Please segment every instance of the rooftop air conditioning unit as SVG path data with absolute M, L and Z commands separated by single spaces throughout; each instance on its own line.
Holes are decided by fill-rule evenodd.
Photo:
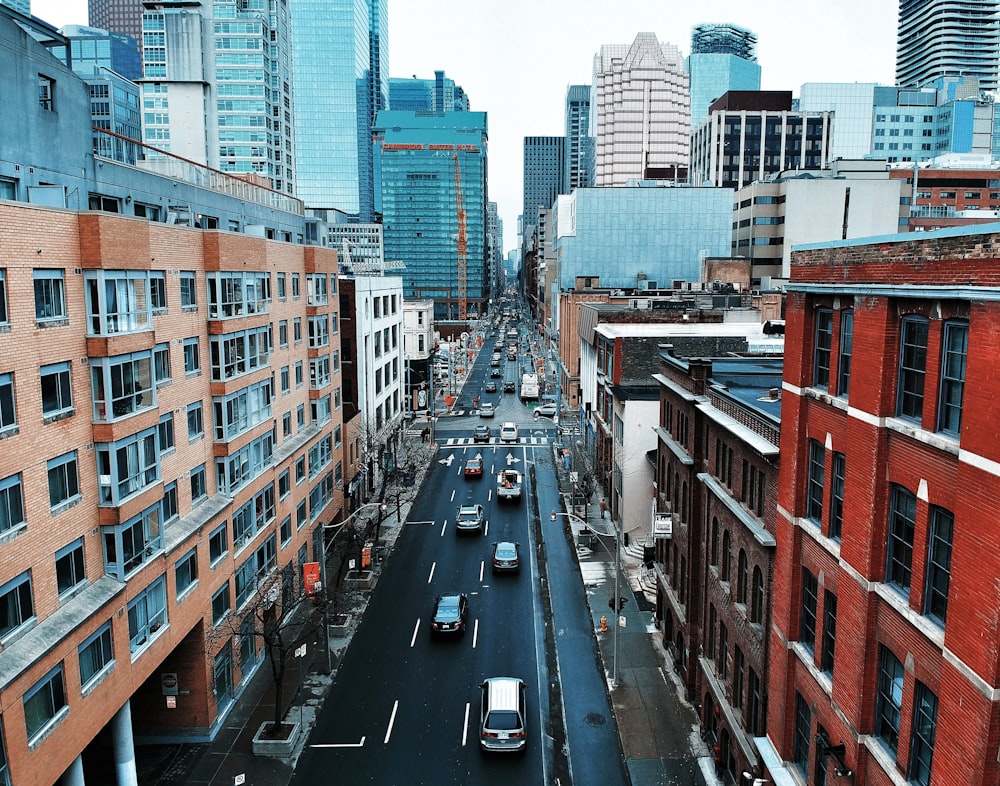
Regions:
M 630 308 L 640 310 L 651 308 L 651 298 L 630 298 Z

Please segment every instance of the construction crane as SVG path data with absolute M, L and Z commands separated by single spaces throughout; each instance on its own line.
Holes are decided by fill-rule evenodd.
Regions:
M 467 237 L 466 214 L 463 205 L 462 186 L 459 156 L 457 150 L 453 155 L 455 171 L 456 205 L 457 215 L 457 241 L 458 289 L 458 319 L 464 321 L 467 316 Z

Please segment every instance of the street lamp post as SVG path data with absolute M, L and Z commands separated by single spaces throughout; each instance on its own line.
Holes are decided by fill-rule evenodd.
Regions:
M 549 519 L 555 522 L 560 515 L 582 523 L 592 532 L 600 537 L 614 536 L 616 545 L 614 557 L 615 561 L 615 586 L 613 599 L 616 617 L 621 613 L 620 603 L 621 577 L 621 541 L 620 532 L 617 526 L 613 527 L 614 532 L 598 532 L 587 520 L 568 512 L 552 511 Z M 614 626 L 612 687 L 618 687 L 618 640 L 619 622 L 616 618 Z M 601 545 L 611 554 L 607 546 L 601 540 Z
M 327 552 L 329 545 L 333 544 L 337 536 L 344 528 L 349 523 L 368 507 L 380 507 L 383 512 L 387 509 L 387 504 L 378 502 L 364 503 L 344 520 L 336 524 L 322 524 L 324 532 L 330 529 L 335 530 L 328 545 L 324 536 L 321 565 L 321 579 L 323 590 L 327 597 L 327 603 L 332 602 L 332 593 L 328 584 L 327 567 Z M 325 643 L 327 654 L 327 673 L 332 673 L 332 657 L 330 644 L 329 623 L 326 610 L 324 610 L 324 619 Z

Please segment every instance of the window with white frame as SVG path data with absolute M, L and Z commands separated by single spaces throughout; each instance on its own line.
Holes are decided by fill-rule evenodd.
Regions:
M 309 339 L 308 346 L 311 348 L 318 348 L 328 346 L 330 342 L 329 320 L 328 315 L 308 316 L 308 323 Z
M 167 312 L 167 303 L 166 282 L 165 273 L 161 271 L 151 271 L 149 275 L 150 285 L 150 297 L 153 314 L 156 315 Z
M 130 651 L 134 653 L 145 648 L 156 634 L 167 622 L 166 587 L 165 577 L 161 576 L 156 580 L 128 605 L 128 622 L 130 642 Z
M 159 449 L 161 454 L 171 452 L 175 449 L 175 430 L 173 413 L 171 412 L 161 416 L 157 428 L 159 444 Z
M 274 483 L 273 482 L 255 494 L 253 498 L 246 503 L 234 513 L 232 522 L 233 532 L 233 546 L 237 551 L 250 541 L 273 522 L 276 516 Z
M 224 522 L 214 529 L 209 536 L 209 549 L 210 565 L 215 566 L 228 552 L 228 524 Z
M 142 410 L 154 407 L 156 402 L 152 354 L 149 350 L 106 358 L 94 357 L 89 360 L 94 421 L 109 422 L 115 419 L 128 416 Z
M 207 496 L 207 482 L 205 465 L 203 464 L 191 471 L 189 476 L 190 480 L 191 494 L 192 501 L 196 502 Z
M 270 281 L 267 273 L 249 272 L 216 271 L 206 274 L 207 283 L 209 314 L 211 319 L 223 319 L 267 313 L 270 299 Z
M 99 478 L 100 498 L 101 505 L 118 505 L 126 499 L 145 490 L 160 480 L 160 471 L 157 426 L 124 438 L 113 443 L 99 443 L 95 445 Z
M 317 358 L 310 358 L 310 389 L 315 390 L 321 389 L 331 384 L 330 358 L 328 354 Z
M 272 414 L 272 404 L 274 397 L 273 380 L 267 379 L 223 397 L 213 397 L 215 441 L 229 441 L 271 418 Z
M 13 430 L 17 425 L 15 399 L 13 374 L 8 373 L 0 373 L 0 431 Z
M 109 335 L 150 330 L 152 326 L 153 305 L 149 271 L 86 270 L 84 274 L 89 335 Z
M 171 382 L 171 373 L 169 347 L 167 344 L 158 344 L 153 351 L 153 364 L 154 380 L 157 387 Z
M 212 597 L 212 606 L 213 624 L 218 625 L 227 616 L 231 609 L 231 593 L 228 579 L 225 584 L 218 589 Z
M 260 327 L 211 337 L 210 341 L 212 381 L 226 381 L 270 365 L 271 337 L 268 327 Z
M 164 545 L 162 529 L 162 506 L 160 501 L 120 525 L 102 526 L 105 570 L 107 574 L 123 581 L 129 576 L 162 552 Z
M 189 441 L 194 441 L 204 436 L 204 426 L 202 402 L 199 401 L 188 404 L 186 412 L 187 417 L 188 437 Z
M 264 472 L 273 462 L 273 452 L 275 440 L 274 429 L 225 456 L 216 458 L 217 488 L 223 493 L 234 494 Z
M 180 276 L 180 300 L 182 309 L 189 310 L 195 310 L 197 307 L 197 294 L 196 275 L 194 271 L 181 271 Z
M 65 292 L 64 269 L 34 269 L 33 273 L 34 295 L 36 320 L 41 326 L 47 323 L 60 322 L 66 320 L 68 316 Z
M 71 370 L 69 361 L 44 366 L 40 367 L 40 375 L 42 406 L 43 415 L 49 418 L 72 413 L 73 409 Z
M 326 274 L 307 274 L 307 305 L 312 306 L 321 306 L 328 304 L 328 278 Z

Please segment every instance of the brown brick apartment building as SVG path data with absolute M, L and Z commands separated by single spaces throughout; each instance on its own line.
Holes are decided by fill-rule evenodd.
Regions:
M 105 213 L 78 212 L 7 202 L 0 204 L 0 720 L 6 777 L 17 786 L 49 785 L 65 774 L 80 783 L 89 758 L 117 755 L 116 765 L 127 769 L 135 735 L 207 738 L 218 728 L 246 676 L 263 658 L 259 638 L 211 635 L 258 598 L 261 582 L 276 578 L 286 589 L 321 547 L 322 525 L 334 519 L 342 504 L 338 448 L 332 442 L 341 414 L 331 403 L 341 380 L 329 357 L 338 348 L 335 252 L 232 233 L 179 227 Z M 280 615 L 288 595 L 276 588 L 272 602 Z M 168 708 L 164 693 L 175 692 L 176 708 Z
M 974 785 L 1000 783 L 1000 670 L 998 529 L 990 501 L 1000 488 L 998 349 L 1000 338 L 1000 234 L 994 226 L 906 235 L 870 245 L 858 240 L 801 249 L 794 256 L 788 297 L 772 621 L 767 738 L 758 741 L 767 766 L 757 773 L 778 783 Z

